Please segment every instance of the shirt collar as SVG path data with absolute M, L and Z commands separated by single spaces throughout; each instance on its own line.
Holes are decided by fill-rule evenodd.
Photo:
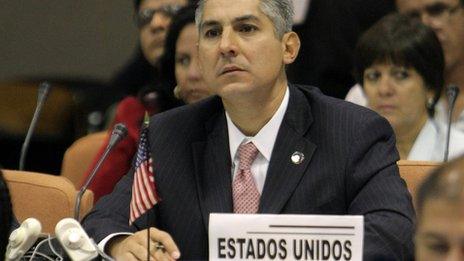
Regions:
M 255 136 L 251 137 L 244 135 L 235 125 L 232 121 L 229 115 L 226 110 L 226 115 L 229 139 L 229 144 L 231 159 L 234 160 L 236 152 L 239 146 L 244 142 L 252 141 L 259 151 L 269 162 L 271 157 L 272 152 L 277 136 L 279 129 L 285 115 L 286 110 L 288 106 L 289 100 L 289 88 L 287 87 L 284 97 L 279 107 L 272 117 L 269 121 Z

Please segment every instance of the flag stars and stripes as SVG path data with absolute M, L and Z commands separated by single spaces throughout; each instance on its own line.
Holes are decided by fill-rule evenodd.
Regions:
M 149 150 L 149 146 L 147 137 L 148 135 L 148 128 L 144 126 L 141 132 L 139 144 L 136 156 L 134 179 L 132 189 L 132 197 L 130 205 L 130 217 L 129 224 L 132 224 L 134 221 L 159 202 L 159 198 L 157 194 L 154 175 L 152 165 L 152 159 Z

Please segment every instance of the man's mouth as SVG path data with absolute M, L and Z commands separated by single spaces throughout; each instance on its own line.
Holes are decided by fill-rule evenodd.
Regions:
M 229 65 L 224 67 L 223 67 L 220 73 L 220 75 L 224 75 L 225 74 L 234 72 L 243 71 L 243 69 L 237 66 L 233 65 Z

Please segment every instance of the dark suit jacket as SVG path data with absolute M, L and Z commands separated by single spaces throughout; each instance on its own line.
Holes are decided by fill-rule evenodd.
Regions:
M 396 163 L 398 159 L 393 132 L 387 121 L 371 111 L 343 101 L 324 96 L 315 88 L 290 85 L 290 98 L 288 108 L 278 133 L 260 202 L 259 213 L 324 214 L 344 214 L 365 215 L 365 240 L 364 255 L 366 260 L 380 258 L 402 260 L 411 258 L 413 251 L 413 227 L 414 213 L 410 196 L 404 182 L 399 176 Z M 208 255 L 208 236 L 207 231 L 209 214 L 215 212 L 229 213 L 233 211 L 231 185 L 231 166 L 226 119 L 220 98 L 213 97 L 199 103 L 182 107 L 154 116 L 150 123 L 150 141 L 157 187 L 162 201 L 149 213 L 151 224 L 171 234 L 179 247 L 184 259 L 206 259 Z M 126 231 L 132 232 L 146 228 L 147 219 L 141 216 L 132 227 L 128 226 L 129 205 L 133 173 L 129 172 L 118 184 L 113 193 L 98 202 L 94 211 L 85 218 L 84 225 L 90 236 L 98 242 L 111 233 Z M 305 160 L 299 165 L 292 164 L 290 157 L 296 150 L 305 154 Z

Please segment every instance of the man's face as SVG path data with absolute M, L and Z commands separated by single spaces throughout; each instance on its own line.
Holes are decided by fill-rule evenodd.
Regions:
M 286 33 L 281 40 L 276 36 L 273 23 L 259 8 L 260 0 L 210 0 L 206 2 L 200 27 L 199 44 L 199 64 L 205 81 L 212 94 L 217 94 L 224 99 L 231 98 L 238 98 L 254 93 L 254 97 L 264 97 L 275 94 L 285 78 L 284 65 L 292 62 L 298 51 L 298 47 L 295 54 L 288 50 L 288 42 L 290 38 L 299 45 L 298 37 L 293 33 Z
M 402 13 L 409 14 L 414 16 L 418 16 L 423 22 L 434 30 L 438 37 L 444 49 L 446 64 L 446 68 L 448 71 L 453 69 L 458 63 L 464 63 L 464 8 L 459 0 L 396 0 L 397 9 Z
M 138 13 L 139 27 L 140 28 L 139 35 L 142 52 L 147 60 L 154 65 L 158 61 L 159 57 L 163 54 L 164 44 L 166 33 L 170 23 L 173 10 L 175 10 L 179 7 L 187 4 L 187 0 L 142 0 Z
M 464 260 L 464 210 L 461 199 L 455 202 L 450 202 L 446 200 L 436 199 L 429 199 L 424 204 L 423 209 L 417 229 L 416 234 L 416 259 L 421 261 L 444 260 Z

